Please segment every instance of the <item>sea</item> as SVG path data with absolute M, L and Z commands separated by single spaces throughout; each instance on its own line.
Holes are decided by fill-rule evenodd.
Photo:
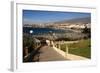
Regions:
M 23 27 L 23 32 L 26 33 L 35 35 L 44 34 L 57 33 L 61 33 L 72 32 L 72 31 L 68 29 L 64 30 L 66 29 L 61 29 L 49 28 L 39 28 L 27 27 Z M 32 31 L 32 33 L 29 32 Z

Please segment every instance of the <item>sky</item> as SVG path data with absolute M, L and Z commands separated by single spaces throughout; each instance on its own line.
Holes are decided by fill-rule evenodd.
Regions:
M 32 24 L 37 23 L 35 24 L 40 23 L 47 23 L 51 22 L 49 23 L 60 21 L 74 19 L 78 18 L 91 17 L 91 14 L 90 13 L 86 13 L 72 12 L 65 12 L 51 11 L 44 11 L 30 10 L 23 10 L 23 20 L 24 24 Z

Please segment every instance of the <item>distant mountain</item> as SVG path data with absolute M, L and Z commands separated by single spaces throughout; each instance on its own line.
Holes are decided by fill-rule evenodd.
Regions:
M 61 28 L 65 28 L 65 25 L 67 29 L 67 27 L 72 28 L 70 27 L 76 28 L 83 28 L 85 23 L 88 27 L 92 27 L 90 26 L 91 22 L 91 18 L 89 17 L 85 17 L 83 18 L 79 18 L 67 20 L 60 21 L 48 23 L 40 23 L 42 24 L 38 23 L 32 23 L 28 24 L 30 23 L 25 24 L 24 22 L 24 27 L 31 27 L 29 26 L 34 27 L 51 27 L 54 28 L 52 27 L 56 28 L 54 27 L 58 28 L 56 27 Z M 76 26 L 77 23 L 77 27 Z M 61 25 L 62 24 L 64 25 Z
M 56 22 L 53 23 L 56 24 L 60 24 L 69 23 L 73 24 L 78 23 L 91 23 L 91 18 L 89 17 L 83 17 L 85 18 L 80 18 L 67 20 Z

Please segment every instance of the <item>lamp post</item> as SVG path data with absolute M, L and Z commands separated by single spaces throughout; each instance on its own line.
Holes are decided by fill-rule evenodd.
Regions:
M 33 30 L 31 30 L 29 31 L 30 35 L 30 40 L 32 38 Z
M 50 46 L 52 46 L 52 31 L 49 31 L 50 37 L 49 36 L 50 40 Z
M 55 33 L 54 33 L 51 31 L 49 31 L 50 35 L 51 35 L 51 39 L 49 39 L 53 41 L 50 41 L 51 46 L 54 46 L 54 43 L 53 42 L 55 37 Z
M 30 30 L 29 33 L 32 34 L 33 32 L 33 30 Z

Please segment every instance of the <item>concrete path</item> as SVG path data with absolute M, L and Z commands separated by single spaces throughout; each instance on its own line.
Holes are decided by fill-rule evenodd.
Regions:
M 63 61 L 68 59 L 66 58 L 60 54 L 56 51 L 55 50 L 54 48 L 47 46 L 43 46 L 40 50 L 41 53 L 39 57 L 39 61 Z
M 89 60 L 89 59 L 84 57 L 72 54 L 68 54 L 67 57 L 69 60 Z
M 46 61 L 46 62 L 49 61 L 60 61 L 73 60 L 87 60 L 89 59 L 84 57 L 71 54 L 67 53 L 69 54 L 67 54 L 61 50 L 55 47 L 43 46 L 44 47 L 40 48 L 40 53 L 41 51 L 39 58 L 40 63 L 42 60 L 43 62 Z

